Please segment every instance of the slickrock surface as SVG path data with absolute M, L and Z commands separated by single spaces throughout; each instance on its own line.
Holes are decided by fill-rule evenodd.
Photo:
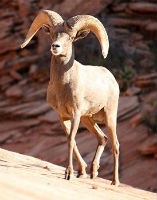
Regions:
M 111 200 L 118 200 L 116 199 L 124 200 L 155 200 L 157 197 L 157 194 L 153 193 L 138 189 L 136 189 L 130 186 L 121 184 L 118 188 L 110 185 L 110 181 L 98 178 L 94 180 L 88 179 L 81 179 L 75 178 L 70 181 L 64 180 L 64 168 L 35 158 L 4 150 L 0 149 L 0 200 L 9 200 L 13 199 L 20 200 L 48 200 L 57 199 L 68 200 L 72 199 L 74 200 L 85 199 L 98 200 L 102 199 Z

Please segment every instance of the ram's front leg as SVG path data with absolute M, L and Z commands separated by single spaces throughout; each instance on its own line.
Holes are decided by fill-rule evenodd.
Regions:
M 68 138 L 68 151 L 69 149 L 68 154 L 69 163 L 68 167 L 65 172 L 65 179 L 70 180 L 71 177 L 73 177 L 73 152 L 75 141 L 75 137 L 79 126 L 80 120 L 80 114 L 78 111 L 74 113 L 74 117 L 72 121 L 72 124 L 70 134 Z

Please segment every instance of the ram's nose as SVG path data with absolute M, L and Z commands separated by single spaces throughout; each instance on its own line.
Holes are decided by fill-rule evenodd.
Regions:
M 52 49 L 54 50 L 61 47 L 60 46 L 60 45 L 56 43 L 52 44 Z
M 51 51 L 53 55 L 57 55 L 61 54 L 62 50 L 61 45 L 58 43 L 53 43 L 51 46 L 50 52 Z

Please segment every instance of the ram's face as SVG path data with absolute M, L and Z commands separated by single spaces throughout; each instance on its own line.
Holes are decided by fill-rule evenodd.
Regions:
M 72 39 L 69 35 L 69 34 L 63 31 L 57 31 L 59 32 L 55 31 L 57 32 L 51 33 L 52 42 L 51 49 L 52 54 L 56 56 L 60 55 L 64 55 L 63 56 L 67 54 L 69 48 L 70 49 L 72 46 Z

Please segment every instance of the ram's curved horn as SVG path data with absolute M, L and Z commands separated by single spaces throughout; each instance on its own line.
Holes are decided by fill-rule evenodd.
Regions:
M 30 28 L 26 36 L 26 38 L 22 45 L 21 44 L 21 48 L 24 48 L 29 42 L 32 38 L 43 25 L 52 26 L 50 27 L 55 26 L 59 24 L 62 24 L 64 21 L 61 16 L 57 13 L 53 11 L 47 10 L 43 10 L 41 11 L 40 11 L 38 15 L 36 17 L 32 23 Z
M 66 21 L 67 26 L 69 29 L 70 30 L 71 28 L 71 33 L 75 34 L 76 35 L 79 30 L 84 29 L 90 29 L 91 32 L 93 32 L 99 41 L 101 46 L 102 51 L 102 55 L 106 58 L 108 53 L 109 46 L 109 42 L 107 33 L 102 23 L 96 18 L 92 16 L 88 15 L 78 15 L 71 18 Z

